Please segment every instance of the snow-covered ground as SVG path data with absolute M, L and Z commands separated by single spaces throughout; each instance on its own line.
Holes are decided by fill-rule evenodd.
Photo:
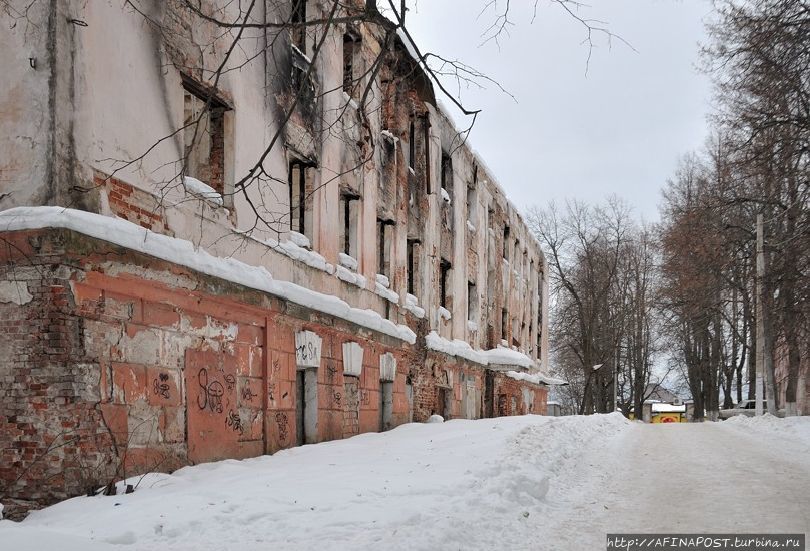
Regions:
M 33 514 L 20 524 L 0 520 L 0 549 L 120 550 L 387 549 L 602 549 L 607 531 L 810 532 L 810 418 L 738 420 L 690 425 L 642 425 L 616 415 L 554 418 L 532 416 L 400 426 L 389 432 L 293 449 L 257 459 L 220 462 L 182 469 L 171 475 L 144 476 L 134 494 L 72 499 Z

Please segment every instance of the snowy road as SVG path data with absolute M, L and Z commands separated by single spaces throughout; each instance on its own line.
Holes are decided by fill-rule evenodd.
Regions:
M 124 550 L 383 549 L 499 549 L 604 550 L 606 532 L 728 532 L 810 532 L 810 418 L 745 420 L 687 425 L 643 425 L 612 415 L 568 418 L 523 417 L 404 426 L 383 434 L 369 434 L 343 441 L 307 446 L 252 460 L 220 462 L 144 478 L 135 494 L 73 499 L 34 514 L 21 524 L 0 521 L 0 551 L 59 548 L 64 551 L 112 549 Z
M 810 457 L 808 450 L 765 434 L 747 432 L 735 422 L 673 425 L 637 425 L 626 437 L 629 454 L 625 471 L 618 476 L 619 486 L 633 493 L 633 500 L 616 506 L 618 514 L 611 521 L 621 524 L 623 530 L 653 532 L 810 532 Z M 674 508 L 677 514 L 667 514 Z

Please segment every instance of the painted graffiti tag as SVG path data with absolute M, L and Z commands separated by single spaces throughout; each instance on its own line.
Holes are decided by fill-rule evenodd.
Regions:
M 197 399 L 198 406 L 200 410 L 208 409 L 213 412 L 222 413 L 223 409 L 222 404 L 222 398 L 224 394 L 224 389 L 222 384 L 218 381 L 214 380 L 209 383 L 207 369 L 201 368 L 198 373 L 198 380 L 200 388 L 200 392 Z
M 248 401 L 252 401 L 254 397 L 258 395 L 253 393 L 249 385 L 245 384 L 245 386 L 243 387 L 241 395 L 243 400 Z
M 244 434 L 244 429 L 242 424 L 241 419 L 238 413 L 233 411 L 234 410 L 229 410 L 228 415 L 225 421 L 226 426 L 231 427 L 234 432 L 239 432 L 240 436 Z
M 309 342 L 296 347 L 296 354 L 300 361 L 305 361 L 317 358 L 319 354 L 319 351 L 313 343 Z
M 272 370 L 274 375 L 278 375 L 280 371 L 281 368 L 280 363 L 278 359 L 274 359 L 273 361 L 273 365 Z
M 288 418 L 286 412 L 276 412 L 275 417 L 279 433 L 279 439 L 282 444 L 286 444 L 288 441 Z
M 271 402 L 275 400 L 274 395 L 276 386 L 275 383 L 271 383 L 269 384 L 268 385 L 268 398 Z
M 332 396 L 334 405 L 339 407 L 341 405 L 341 401 L 342 397 L 340 392 L 336 391 L 334 391 Z
M 170 387 L 168 383 L 169 376 L 165 373 L 160 373 L 158 377 L 153 380 L 153 391 L 155 395 L 158 395 L 166 399 L 170 399 Z
M 236 383 L 236 380 L 233 374 L 226 374 L 224 377 L 228 390 L 233 390 L 234 387 Z

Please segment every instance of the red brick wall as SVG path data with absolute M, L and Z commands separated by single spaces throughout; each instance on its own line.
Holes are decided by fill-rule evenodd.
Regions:
M 21 286 L 19 294 L 0 301 L 0 413 L 0 498 L 10 513 L 89 491 L 116 479 L 151 470 L 172 470 L 186 464 L 271 453 L 296 444 L 296 332 L 309 329 L 323 339 L 317 378 L 317 442 L 380 430 L 380 355 L 391 352 L 397 361 L 390 426 L 426 419 L 435 409 L 438 395 L 445 394 L 448 418 L 483 416 L 484 371 L 475 366 L 354 327 L 342 320 L 328 319 L 277 299 L 134 252 L 124 253 L 101 242 L 64 229 L 4 234 L 8 246 L 0 249 L 0 280 Z M 364 348 L 361 377 L 343 376 L 342 344 L 356 341 Z M 521 383 L 498 376 L 496 393 L 521 394 Z M 545 392 L 535 388 L 534 413 L 545 410 Z M 414 404 L 408 401 L 407 384 L 413 387 Z M 504 414 L 525 413 L 528 408 L 512 408 Z

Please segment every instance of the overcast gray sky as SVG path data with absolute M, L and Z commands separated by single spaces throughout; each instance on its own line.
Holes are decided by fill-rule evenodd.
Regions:
M 630 43 L 635 50 L 614 39 L 611 46 L 598 35 L 586 75 L 587 46 L 581 43 L 586 36 L 584 28 L 550 0 L 539 0 L 536 19 L 531 23 L 533 0 L 512 0 L 511 17 L 514 23 L 498 44 L 492 41 L 482 45 L 482 34 L 496 17 L 493 10 L 478 14 L 487 0 L 420 0 L 416 9 L 409 14 L 409 28 L 422 49 L 464 61 L 499 82 L 518 102 L 491 85 L 486 90 L 462 89 L 462 97 L 467 107 L 483 109 L 470 137 L 471 145 L 480 153 L 514 203 L 521 207 L 574 197 L 595 202 L 614 192 L 634 206 L 638 215 L 656 221 L 661 189 L 683 153 L 701 146 L 706 136 L 706 115 L 710 107 L 711 93 L 708 78 L 697 71 L 699 42 L 705 39 L 703 21 L 711 12 L 709 0 L 593 0 L 593 6 L 582 8 L 580 15 L 605 21 L 610 30 Z M 459 125 L 468 124 L 462 117 L 453 116 Z

